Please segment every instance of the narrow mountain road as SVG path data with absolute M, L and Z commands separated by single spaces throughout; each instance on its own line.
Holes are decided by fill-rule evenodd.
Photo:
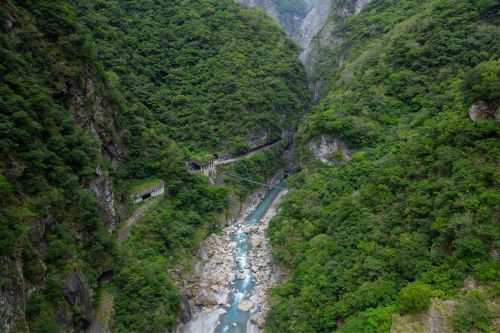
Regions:
M 146 201 L 144 205 L 140 206 L 129 218 L 125 223 L 119 230 L 117 240 L 118 238 L 118 243 L 119 245 L 128 237 L 131 227 L 132 229 L 133 224 L 137 222 L 143 215 L 156 201 L 157 200 L 151 199 L 147 201 Z
M 106 289 L 102 289 L 100 297 L 100 304 L 94 316 L 91 321 L 90 326 L 88 333 L 110 333 L 109 324 L 109 319 L 110 319 L 113 307 L 113 299 L 111 295 Z
M 96 310 L 91 319 L 87 333 L 110 333 L 109 320 L 111 316 L 113 308 L 113 296 L 108 291 L 104 285 L 101 290 L 100 301 L 99 307 Z M 143 204 L 143 205 L 136 209 L 132 215 L 127 220 L 123 226 L 118 230 L 117 243 L 119 247 L 128 236 L 132 227 L 158 200 L 150 199 Z
M 277 145 L 283 141 L 281 139 L 277 141 L 276 142 L 265 145 L 255 149 L 240 157 L 241 158 L 247 158 L 252 156 L 264 150 L 266 150 Z
M 217 165 L 225 165 L 230 164 L 242 159 L 248 158 L 258 153 L 273 147 L 281 143 L 282 141 L 281 139 L 274 142 L 267 144 L 261 146 L 253 149 L 246 153 L 246 154 L 226 159 L 215 159 L 205 164 L 201 165 L 201 169 L 207 177 L 211 172 L 215 172 Z

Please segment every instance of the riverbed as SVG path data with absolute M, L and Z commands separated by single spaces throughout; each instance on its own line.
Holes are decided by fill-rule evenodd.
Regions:
M 279 188 L 274 188 L 264 196 L 256 206 L 249 209 L 246 215 L 237 220 L 236 223 L 223 229 L 220 235 L 213 235 L 208 238 L 199 252 L 199 259 L 196 265 L 197 280 L 193 289 L 192 308 L 192 319 L 179 326 L 178 332 L 193 333 L 259 333 L 264 324 L 265 316 L 268 310 L 267 289 L 276 283 L 279 278 L 279 273 L 271 263 L 271 248 L 265 233 L 270 219 L 276 214 L 277 207 L 282 196 L 286 191 Z M 282 187 L 284 183 L 280 183 L 277 187 Z

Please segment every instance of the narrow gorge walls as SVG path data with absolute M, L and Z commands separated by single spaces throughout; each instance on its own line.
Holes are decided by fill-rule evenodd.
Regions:
M 252 7 L 259 7 L 266 11 L 282 28 L 289 37 L 303 49 L 299 57 L 309 74 L 314 74 L 314 65 L 318 58 L 319 53 L 325 48 L 333 48 L 337 42 L 335 34 L 336 22 L 350 16 L 355 15 L 361 12 L 366 5 L 373 0 L 258 0 L 236 0 L 236 2 L 240 2 Z
M 293 133 L 308 107 L 309 97 L 305 72 L 297 57 L 299 50 L 264 13 L 246 9 L 230 0 L 201 0 L 193 2 L 161 0 L 150 2 L 107 0 L 44 0 L 34 1 L 6 0 L 0 6 L 0 262 L 0 332 L 81 332 L 87 329 L 99 295 L 98 277 L 109 268 L 116 273 L 111 281 L 114 310 L 110 321 L 114 332 L 156 332 L 175 325 L 178 301 L 176 288 L 164 268 L 189 258 L 201 239 L 218 227 L 217 215 L 225 210 L 229 194 L 228 187 L 211 185 L 203 177 L 188 172 L 184 163 L 192 157 L 208 158 L 245 151 L 260 144 L 280 139 L 283 133 Z M 131 193 L 134 186 L 146 183 L 154 179 L 165 180 L 164 194 L 151 200 L 158 204 L 135 225 L 125 243 L 117 249 L 116 231 L 126 214 L 133 212 Z M 265 177 L 271 163 L 262 157 L 243 170 Z

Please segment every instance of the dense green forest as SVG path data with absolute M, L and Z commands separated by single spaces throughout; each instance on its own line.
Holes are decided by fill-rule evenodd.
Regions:
M 270 141 L 280 138 L 282 131 L 293 129 L 306 109 L 308 101 L 304 71 L 295 56 L 298 49 L 264 13 L 251 10 L 244 10 L 232 1 L 208 0 L 191 2 L 183 0 L 169 1 L 108 1 L 74 2 L 80 6 L 79 12 L 96 42 L 97 55 L 106 67 L 108 75 L 116 80 L 122 89 L 132 112 L 145 119 L 153 119 L 163 124 L 169 136 L 182 144 L 194 155 L 206 152 L 235 153 L 248 149 L 246 140 L 253 135 L 267 134 Z
M 271 221 L 270 234 L 276 259 L 289 269 L 289 281 L 272 291 L 273 307 L 269 315 L 266 332 L 388 332 L 397 315 L 411 317 L 427 310 L 433 298 L 459 300 L 460 304 L 453 320 L 453 332 L 495 332 L 493 319 L 498 316 L 498 281 L 500 269 L 497 252 L 499 244 L 499 143 L 500 37 L 498 1 L 450 1 L 446 0 L 404 1 L 379 0 L 370 4 L 358 15 L 337 22 L 337 33 L 343 43 L 323 54 L 317 72 L 324 77 L 324 96 L 299 129 L 298 139 L 304 170 L 286 181 L 291 189 L 277 217 Z M 323 132 L 339 138 L 355 151 L 351 159 L 338 167 L 329 167 L 314 161 L 306 142 Z M 469 116 L 469 106 L 480 102 L 489 106 L 486 114 L 472 122 Z M 480 287 L 469 292 L 463 289 L 465 281 L 471 279 Z
M 1 27 L 0 140 L 1 157 L 0 166 L 0 192 L 2 203 L 0 207 L 0 243 L 1 265 L 0 274 L 2 293 L 14 293 L 14 311 L 5 318 L 12 326 L 12 331 L 26 331 L 24 317 L 33 332 L 54 332 L 59 330 L 54 321 L 55 308 L 64 303 L 61 275 L 69 273 L 76 264 L 85 271 L 90 281 L 95 281 L 99 268 L 109 264 L 112 244 L 97 213 L 98 202 L 87 187 L 95 176 L 95 169 L 98 164 L 120 159 L 120 143 L 115 132 L 120 130 L 121 118 L 116 113 L 118 105 L 102 77 L 102 70 L 92 57 L 92 46 L 74 22 L 76 16 L 62 3 L 36 1 L 16 5 L 8 1 L 0 6 Z M 84 113 L 77 113 L 80 103 L 76 101 L 76 91 L 83 91 L 84 80 L 91 75 L 95 80 L 95 94 L 100 94 L 103 104 L 97 105 L 92 95 L 87 97 Z M 101 118 L 94 124 L 108 141 L 90 135 L 88 125 L 92 118 L 91 113 L 102 107 Z M 26 314 L 22 307 L 15 308 L 17 302 L 24 303 L 25 291 L 32 286 L 38 286 L 26 301 Z M 105 144 L 110 148 L 115 147 L 113 154 L 101 153 Z M 65 306 L 61 306 L 61 318 L 66 319 Z M 78 309 L 67 306 L 77 314 Z
M 217 228 L 217 216 L 227 207 L 228 189 L 208 184 L 207 178 L 187 172 L 186 159 L 195 156 L 210 156 L 215 152 L 244 152 L 252 135 L 268 134 L 266 140 L 278 139 L 284 129 L 294 129 L 308 106 L 304 72 L 296 58 L 298 50 L 263 12 L 244 9 L 230 1 L 150 1 L 138 3 L 131 1 L 9 1 L 0 4 L 1 29 L 0 42 L 0 192 L 2 203 L 0 207 L 0 281 L 2 300 L 0 330 L 47 333 L 85 330 L 103 288 L 113 296 L 115 307 L 111 325 L 115 332 L 156 332 L 175 325 L 180 293 L 165 268 L 188 261 L 201 239 Z M 122 245 L 117 244 L 115 222 L 128 216 L 138 206 L 131 206 L 130 189 L 153 178 L 165 180 L 166 191 Z M 105 205 L 98 193 L 112 191 L 115 216 L 109 221 L 101 216 Z M 99 288 L 96 277 L 110 268 L 116 273 L 111 282 Z M 247 171 L 259 167 L 252 159 L 263 160 L 258 154 L 247 162 Z M 261 175 L 272 175 L 279 164 L 266 167 Z M 235 186 L 235 195 L 244 190 Z M 71 289 L 75 283 L 79 286 L 77 292 Z
M 297 57 L 300 50 L 262 10 L 249 9 L 231 0 L 4 0 L 0 6 L 0 332 L 48 333 L 87 331 L 99 305 L 111 300 L 108 324 L 111 332 L 164 332 L 178 325 L 181 293 L 178 283 L 180 267 L 188 271 L 200 243 L 211 233 L 220 231 L 220 219 L 235 203 L 243 202 L 258 185 L 220 174 L 212 180 L 186 168 L 189 160 L 204 162 L 218 156 L 242 154 L 255 146 L 286 138 L 270 148 L 218 169 L 263 183 L 284 170 L 300 169 L 286 180 L 289 191 L 268 230 L 275 261 L 288 274 L 285 282 L 271 289 L 270 309 L 266 319 L 265 332 L 378 332 L 413 332 L 432 306 L 451 299 L 454 308 L 448 322 L 448 332 L 498 332 L 499 324 L 500 166 L 500 5 L 497 0 L 372 0 L 359 14 L 348 17 L 341 10 L 352 0 L 334 0 L 326 26 L 335 35 L 312 42 L 320 45 L 310 82 L 320 82 L 321 100 L 311 108 L 305 72 Z M 318 160 L 310 145 L 323 134 L 336 139 L 350 151 L 349 158 L 335 150 L 329 157 L 337 163 L 330 166 Z M 302 18 L 315 1 L 274 0 L 275 9 Z M 165 194 L 134 205 L 130 194 L 161 180 L 165 182 Z M 149 207 L 123 240 L 117 237 L 126 219 L 143 206 Z

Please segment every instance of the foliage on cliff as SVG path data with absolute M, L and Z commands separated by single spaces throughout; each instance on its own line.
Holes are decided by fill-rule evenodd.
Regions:
M 189 253 L 204 235 L 215 228 L 216 216 L 224 207 L 227 190 L 208 185 L 204 177 L 191 175 L 185 168 L 186 149 L 214 151 L 241 142 L 246 134 L 266 129 L 276 138 L 283 128 L 293 127 L 304 108 L 304 87 L 303 72 L 295 59 L 296 49 L 268 19 L 250 10 L 242 10 L 230 1 L 151 1 L 138 3 L 130 1 L 7 1 L 0 4 L 0 194 L 2 201 L 0 208 L 0 280 L 2 300 L 6 300 L 0 319 L 1 331 L 63 332 L 86 329 L 93 309 L 88 307 L 97 287 L 97 278 L 104 269 L 112 268 L 116 275 L 112 281 L 116 307 L 113 327 L 117 331 L 161 331 L 175 324 L 179 295 L 164 267 L 178 262 L 180 253 Z M 115 234 L 108 234 L 99 215 L 100 202 L 89 188 L 98 175 L 97 166 L 115 190 L 115 203 L 129 204 L 129 185 L 141 179 L 161 178 L 166 184 L 166 194 L 120 249 L 116 249 Z M 64 282 L 72 271 L 80 272 L 85 286 L 74 296 Z
M 486 292 L 485 303 L 497 297 L 500 268 L 498 264 L 499 228 L 499 124 L 493 119 L 470 121 L 468 111 L 469 105 L 480 100 L 498 100 L 500 68 L 498 64 L 500 37 L 498 22 L 498 1 L 464 1 L 430 0 L 426 1 L 375 1 L 360 14 L 345 21 L 338 29 L 344 40 L 331 54 L 326 95 L 300 128 L 299 138 L 304 150 L 309 139 L 321 133 L 327 133 L 340 138 L 357 151 L 349 161 L 338 167 L 319 167 L 316 163 L 287 181 L 291 190 L 276 218 L 272 220 L 269 231 L 276 258 L 290 268 L 290 281 L 273 290 L 273 304 L 266 332 L 388 332 L 393 313 L 417 313 L 426 309 L 432 297 L 457 298 L 465 279 L 471 276 L 481 284 Z M 464 315 L 456 320 L 457 330 L 475 329 L 487 332 L 492 319 L 491 312 L 470 321 Z M 346 57 L 340 65 L 339 55 Z
M 33 332 L 57 331 L 53 310 L 57 306 L 75 313 L 79 311 L 75 306 L 63 306 L 62 283 L 58 277 L 72 270 L 76 265 L 85 270 L 90 278 L 95 279 L 100 266 L 107 264 L 112 244 L 97 213 L 98 202 L 88 189 L 90 182 L 94 179 L 97 162 L 101 160 L 102 141 L 91 135 L 85 125 L 76 123 L 72 91 L 81 90 L 85 77 L 94 77 L 96 95 L 101 94 L 106 102 L 114 103 L 112 97 L 107 95 L 108 90 L 103 84 L 101 70 L 92 57 L 92 46 L 74 23 L 75 16 L 68 7 L 54 1 L 45 1 L 14 3 L 8 1 L 0 6 L 1 29 L 0 42 L 0 197 L 0 240 L 2 293 L 14 292 L 13 304 L 24 303 L 24 293 L 29 286 L 42 286 L 27 299 L 26 318 Z M 9 313 L 3 312 L 2 325 L 7 321 L 14 322 L 13 331 L 24 331 L 24 313 L 14 313 L 19 318 L 8 318 Z M 87 101 L 84 117 L 96 111 L 91 96 Z M 102 117 L 113 125 L 115 119 L 111 106 Z
M 113 332 L 163 332 L 166 327 L 171 328 L 175 327 L 180 299 L 180 293 L 167 269 L 171 272 L 179 265 L 188 266 L 190 259 L 199 245 L 217 226 L 216 214 L 221 213 L 226 206 L 227 189 L 212 185 L 207 185 L 206 179 L 200 175 L 194 179 L 180 191 L 174 193 L 171 188 L 169 197 L 159 201 L 132 229 L 129 237 L 121 247 L 117 256 L 120 270 L 113 282 L 114 286 L 115 303 L 114 308 L 115 314 L 112 326 Z
M 296 58 L 297 48 L 264 13 L 253 10 L 242 10 L 241 6 L 229 0 L 177 1 L 149 1 L 145 2 L 108 0 L 102 1 L 75 2 L 81 7 L 80 14 L 96 41 L 98 58 L 104 63 L 109 76 L 114 78 L 123 91 L 132 112 L 145 119 L 155 119 L 165 126 L 166 133 L 194 153 L 230 151 L 252 134 L 269 133 L 269 140 L 279 138 L 282 131 L 296 126 L 308 103 L 304 70 Z

